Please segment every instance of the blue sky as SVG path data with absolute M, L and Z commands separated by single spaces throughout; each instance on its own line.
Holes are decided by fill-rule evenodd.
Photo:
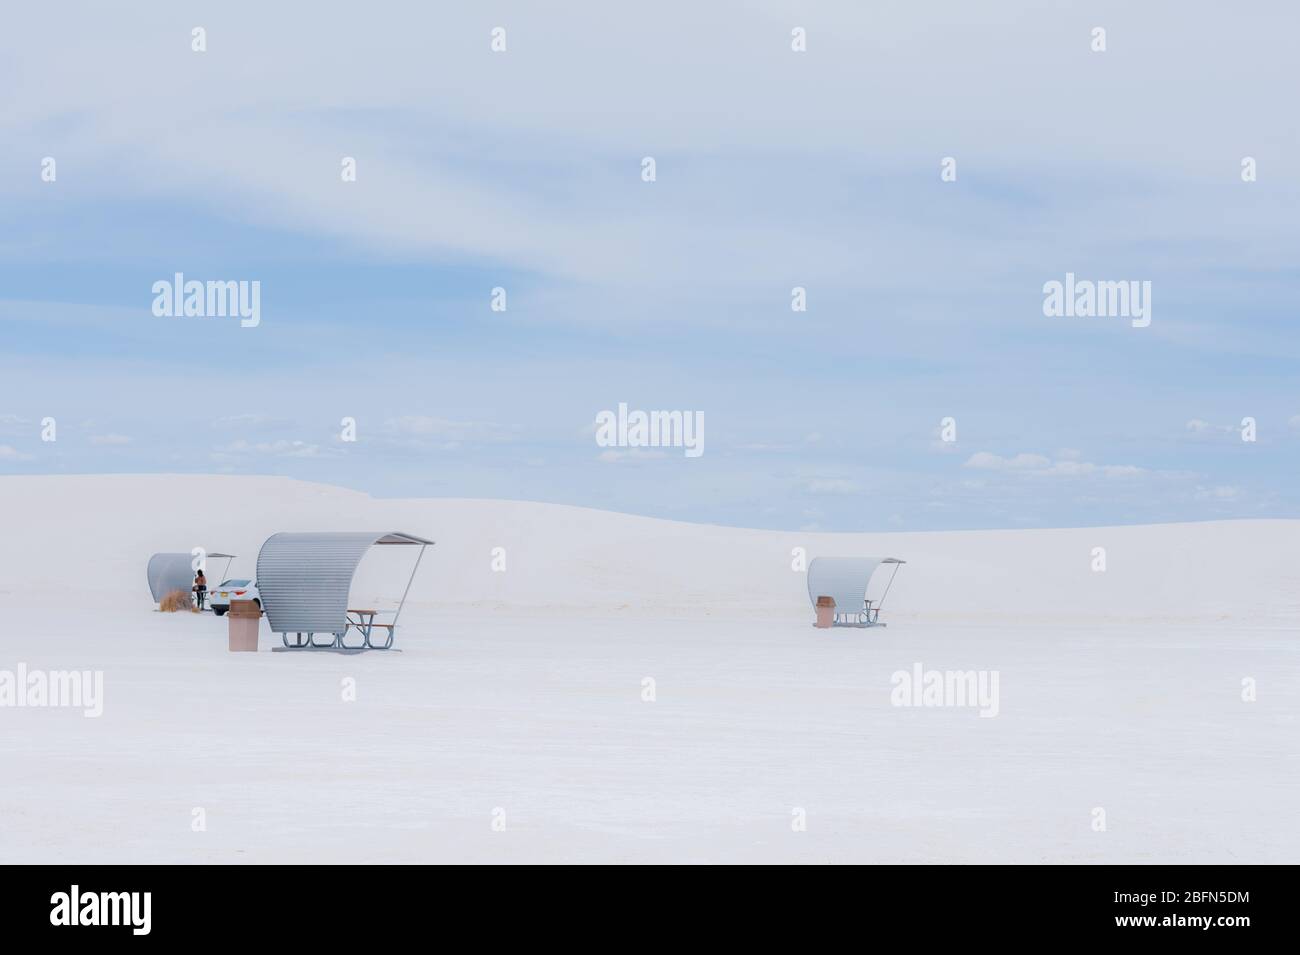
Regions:
M 637 13 L 580 3 L 322 6 L 311 20 L 249 4 L 84 6 L 14 13 L 0 47 L 0 327 L 0 474 L 131 472 L 282 474 L 393 495 L 509 497 L 748 526 L 845 530 L 1052 526 L 1300 515 L 1293 477 L 1300 460 L 1297 198 L 1300 150 L 1290 102 L 1297 79 L 1288 40 L 1300 24 L 1287 3 L 1250 4 L 1226 22 L 1215 4 L 937 4 L 934 10 L 842 3 L 660 4 Z M 595 414 L 619 405 L 704 413 L 705 454 L 607 455 L 593 440 Z M 1152 323 L 1044 317 L 1042 284 L 1065 275 L 1153 283 Z M 262 322 L 153 316 L 151 285 L 180 271 L 190 278 L 261 281 Z M 807 287 L 808 312 L 790 311 L 791 287 Z M 357 158 L 357 182 L 340 182 L 341 157 Z M 357 442 L 338 440 L 343 416 L 358 420 Z M 938 441 L 941 418 L 956 418 L 957 442 Z M 489 51 L 492 27 L 507 28 L 507 52 Z M 807 28 L 808 52 L 790 51 L 792 27 Z M 1089 50 L 1091 29 L 1107 28 L 1107 52 Z M 493 287 L 507 289 L 508 312 L 489 310 Z M 190 50 L 192 27 L 206 28 L 208 52 Z M 641 157 L 656 158 L 657 182 L 641 181 Z M 45 416 L 58 420 L 58 441 L 39 440 Z M 1258 161 L 1258 181 L 1240 181 L 1244 156 Z M 941 182 L 940 160 L 957 159 L 957 181 Z M 56 158 L 57 181 L 39 179 L 44 156 Z M 1250 415 L 1259 440 L 1243 443 L 1238 427 Z

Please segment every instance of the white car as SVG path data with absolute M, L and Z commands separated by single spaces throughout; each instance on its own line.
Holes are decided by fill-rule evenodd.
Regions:
M 255 580 L 236 578 L 231 578 L 224 581 L 214 588 L 209 589 L 207 596 L 209 607 L 216 616 L 222 616 L 228 612 L 231 600 L 253 600 L 260 610 L 261 606 L 260 597 Z

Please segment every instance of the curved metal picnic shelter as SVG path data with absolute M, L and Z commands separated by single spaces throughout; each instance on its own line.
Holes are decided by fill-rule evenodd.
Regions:
M 807 570 L 807 582 L 809 598 L 815 609 L 819 596 L 829 596 L 834 600 L 836 624 L 843 626 L 885 626 L 877 622 L 880 608 L 903 561 L 892 557 L 871 558 L 819 557 L 811 561 Z M 893 571 L 881 597 L 874 603 L 865 596 L 872 577 L 881 565 L 893 565 Z
M 403 532 L 345 532 L 276 533 L 264 542 L 257 558 L 257 588 L 272 632 L 281 634 L 284 645 L 290 648 L 386 649 L 392 646 L 397 623 L 425 548 L 435 542 Z M 391 623 L 375 623 L 378 610 L 348 607 L 349 592 L 356 569 L 372 546 L 416 546 L 420 548 L 400 603 Z M 362 645 L 350 648 L 344 641 L 349 628 L 356 629 L 362 636 Z M 323 644 L 315 640 L 315 634 L 328 634 L 332 638 Z M 376 631 L 386 639 L 380 644 L 371 643 Z
M 194 552 L 164 552 L 151 555 L 147 567 L 147 578 L 151 594 L 155 603 L 160 602 L 166 594 L 176 590 L 191 592 L 194 576 L 193 561 L 195 557 Z M 207 558 L 228 558 L 226 567 L 228 571 L 230 561 L 235 555 L 218 552 L 203 555 Z
M 169 593 L 177 589 L 190 592 L 193 576 L 191 565 L 191 553 L 156 553 L 150 557 L 147 568 L 148 583 L 154 602 L 158 603 Z

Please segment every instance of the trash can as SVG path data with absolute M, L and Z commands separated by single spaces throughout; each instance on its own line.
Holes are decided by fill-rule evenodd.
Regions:
M 818 597 L 816 603 L 816 621 L 815 626 L 819 628 L 829 628 L 833 626 L 835 613 L 835 602 L 832 597 L 823 595 Z
M 228 636 L 230 652 L 248 651 L 257 652 L 260 626 L 261 610 L 256 602 L 249 600 L 232 600 L 228 614 Z

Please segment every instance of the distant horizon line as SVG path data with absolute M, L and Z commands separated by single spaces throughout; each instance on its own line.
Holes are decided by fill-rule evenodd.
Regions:
M 935 529 L 841 530 L 764 527 L 708 521 L 694 521 L 636 512 L 613 510 L 605 507 L 548 500 L 520 498 L 469 497 L 456 495 L 386 496 L 342 484 L 278 474 L 243 474 L 212 472 L 161 472 L 146 472 L 2 473 L 0 480 L 17 479 L 38 481 L 46 479 L 141 478 L 210 478 L 244 480 L 272 479 L 331 489 L 362 496 L 374 501 L 466 501 L 571 508 L 645 520 L 686 525 L 769 533 L 835 535 L 914 535 L 1067 531 L 1100 530 L 1124 528 L 1194 526 L 1217 524 L 1300 522 L 1300 517 L 1239 517 L 1196 520 L 1012 527 L 978 527 Z

